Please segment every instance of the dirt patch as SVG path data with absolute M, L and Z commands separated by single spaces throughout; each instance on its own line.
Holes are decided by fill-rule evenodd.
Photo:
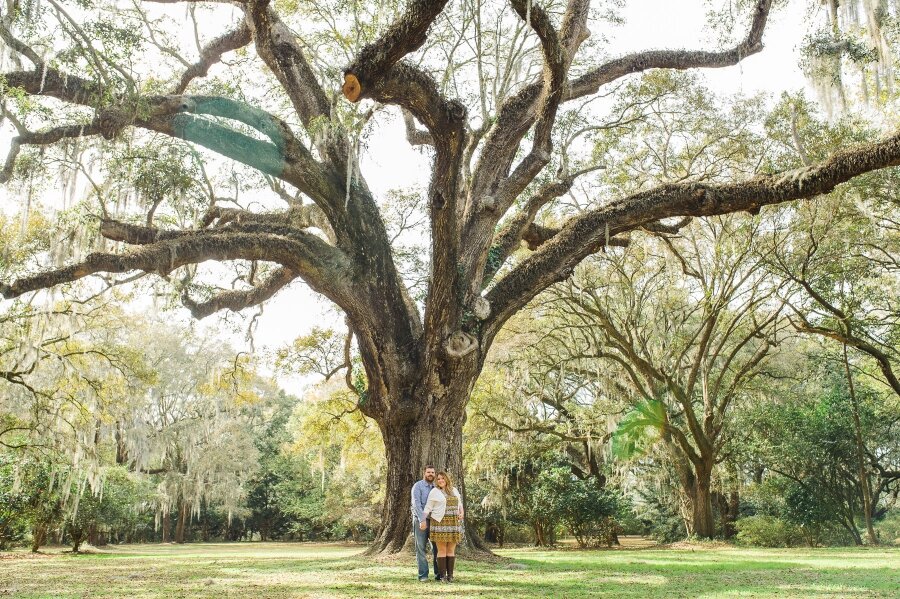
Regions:
M 38 559 L 47 559 L 55 556 L 52 554 L 25 552 L 0 552 L 0 560 L 15 560 Z
M 736 547 L 732 544 L 724 541 L 693 541 L 687 540 L 664 545 L 660 545 L 659 548 L 682 550 L 692 550 L 690 551 L 703 550 L 730 549 Z
M 385 565 L 402 565 L 415 563 L 414 551 L 408 546 L 399 552 L 394 554 L 383 554 L 371 556 L 360 556 L 364 559 L 369 560 L 374 563 Z M 505 565 L 513 561 L 509 558 L 504 557 L 491 552 L 474 551 L 466 549 L 457 549 L 457 557 L 462 560 L 501 565 Z

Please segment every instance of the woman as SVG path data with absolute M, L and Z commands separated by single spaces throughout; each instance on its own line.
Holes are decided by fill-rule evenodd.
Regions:
M 455 548 L 462 538 L 463 530 L 462 521 L 464 516 L 461 497 L 458 491 L 453 487 L 452 480 L 446 472 L 442 471 L 437 474 L 434 487 L 430 492 L 424 510 L 425 517 L 431 519 L 430 540 L 436 544 L 438 553 L 438 567 L 440 578 L 446 582 L 453 582 L 453 577 L 455 562 Z M 420 523 L 420 530 L 426 530 L 426 521 Z

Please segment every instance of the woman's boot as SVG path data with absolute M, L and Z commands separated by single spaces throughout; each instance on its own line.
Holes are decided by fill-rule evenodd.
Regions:
M 441 581 L 447 582 L 448 578 L 447 567 L 448 557 L 439 556 L 437 559 L 438 565 L 438 570 Z
M 453 576 L 455 564 L 455 556 L 449 556 L 446 558 L 447 562 L 447 575 L 446 580 L 449 582 L 453 582 L 454 580 Z

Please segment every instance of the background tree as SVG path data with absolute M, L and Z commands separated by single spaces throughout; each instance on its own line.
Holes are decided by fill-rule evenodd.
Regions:
M 596 361 L 609 363 L 623 388 L 611 387 L 607 392 L 639 408 L 633 428 L 620 429 L 620 442 L 628 443 L 628 435 L 654 428 L 668 449 L 692 513 L 689 530 L 701 537 L 714 536 L 712 484 L 714 467 L 722 460 L 732 434 L 731 413 L 762 371 L 777 346 L 780 329 L 784 327 L 775 289 L 765 281 L 761 261 L 751 258 L 751 248 L 760 224 L 743 218 L 725 217 L 701 221 L 682 230 L 682 239 L 647 240 L 617 256 L 591 262 L 578 272 L 570 285 L 558 292 L 559 309 L 571 324 L 561 323 L 551 337 L 568 350 L 569 369 L 596 373 Z
M 898 490 L 897 485 L 896 400 L 890 395 L 886 397 L 865 383 L 859 374 L 855 374 L 856 398 L 852 398 L 839 350 L 823 354 L 811 367 L 819 375 L 795 381 L 785 380 L 781 399 L 766 402 L 752 412 L 752 429 L 758 453 L 766 469 L 782 478 L 783 507 L 769 512 L 812 532 L 807 541 L 813 543 L 821 541 L 821 534 L 813 529 L 829 524 L 841 527 L 856 544 L 863 544 L 857 525 L 859 519 L 866 525 L 867 503 L 864 496 L 869 492 L 869 520 L 882 518 L 896 502 Z M 866 468 L 860 473 L 858 458 L 858 441 L 861 437 Z

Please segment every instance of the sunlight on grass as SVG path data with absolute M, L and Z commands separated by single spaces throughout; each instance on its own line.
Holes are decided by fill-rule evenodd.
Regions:
M 458 564 L 458 582 L 453 586 L 417 583 L 411 556 L 408 566 L 401 561 L 377 562 L 359 556 L 362 547 L 330 544 L 251 543 L 245 544 L 139 545 L 108 548 L 95 553 L 75 556 L 63 552 L 31 559 L 26 553 L 6 554 L 0 562 L 0 597 L 40 598 L 115 597 L 159 598 L 168 597 L 254 597 L 326 599 L 376 597 L 404 599 L 447 594 L 458 597 L 535 599 L 539 598 L 622 597 L 629 598 L 662 597 L 895 597 L 900 589 L 900 551 L 893 549 L 770 550 L 727 548 L 687 550 L 654 549 L 599 551 L 551 551 L 528 549 L 508 549 L 497 552 L 520 566 L 463 561 Z

